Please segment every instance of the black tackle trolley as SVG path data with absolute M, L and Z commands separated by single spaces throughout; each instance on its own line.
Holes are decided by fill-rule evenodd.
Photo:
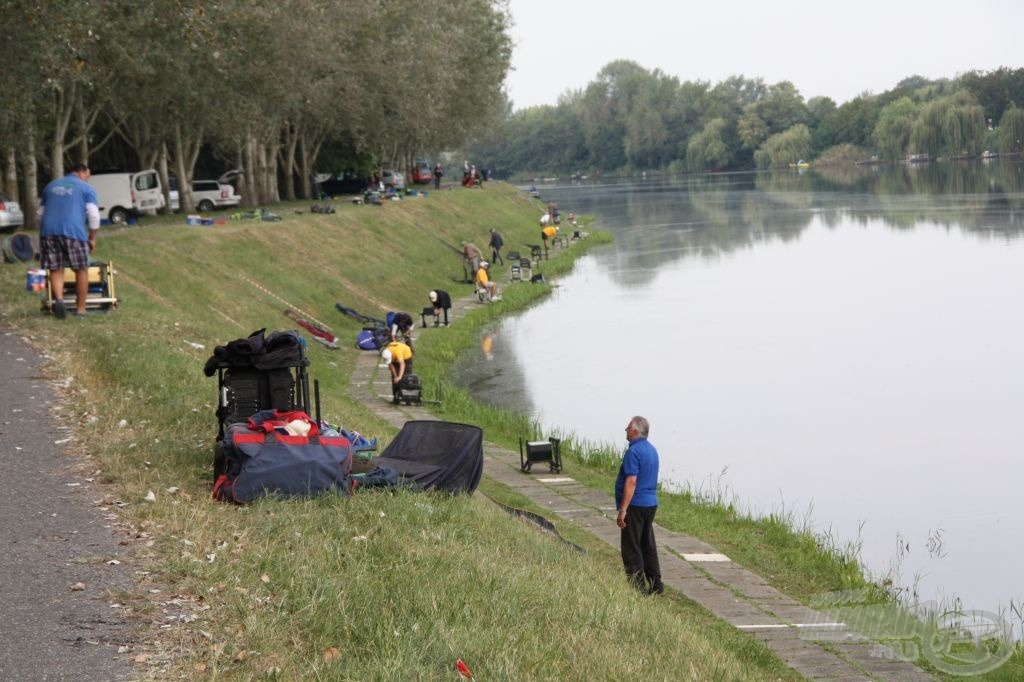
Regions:
M 216 412 L 218 427 L 214 456 L 214 477 L 218 477 L 223 466 L 223 440 L 228 426 L 234 423 L 245 423 L 253 415 L 263 410 L 300 411 L 312 416 L 308 372 L 309 361 L 305 353 L 304 343 L 297 332 L 274 332 L 264 339 L 261 330 L 246 339 L 241 339 L 217 348 L 207 363 L 204 372 L 209 376 L 217 376 L 218 402 Z M 249 347 L 257 349 L 250 353 Z

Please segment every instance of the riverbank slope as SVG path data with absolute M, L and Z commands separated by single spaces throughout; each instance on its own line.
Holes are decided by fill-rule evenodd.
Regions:
M 684 599 L 638 601 L 625 584 L 614 555 L 568 528 L 565 534 L 592 551 L 583 557 L 472 499 L 384 493 L 237 508 L 211 502 L 209 496 L 216 385 L 201 369 L 214 347 L 257 330 L 295 327 L 281 312 L 287 305 L 329 325 L 343 342 L 337 351 L 310 344 L 311 375 L 320 381 L 324 418 L 387 442 L 395 429 L 347 391 L 359 352 L 350 346 L 361 325 L 335 311 L 336 302 L 377 318 L 389 309 L 419 312 L 430 289 L 444 288 L 459 298 L 473 293 L 451 248 L 467 238 L 484 248 L 491 226 L 503 233 L 509 251 L 535 242 L 541 204 L 497 182 L 481 190 L 456 190 L 374 207 L 338 203 L 334 214 L 311 214 L 306 205 L 274 206 L 282 222 L 234 221 L 212 227 L 185 227 L 180 216 L 148 220 L 139 228 L 105 232 L 96 256 L 114 263 L 122 304 L 115 313 L 61 322 L 39 314 L 37 297 L 24 292 L 24 268 L 5 267 L 0 276 L 5 324 L 55 356 L 48 373 L 63 384 L 68 418 L 128 525 L 135 529 L 138 584 L 123 600 L 132 616 L 151 619 L 155 639 L 139 665 L 155 676 L 218 675 L 382 679 L 447 678 L 460 657 L 476 672 L 504 678 L 677 678 L 683 669 L 692 678 L 790 679 L 793 675 L 764 646 L 720 623 Z M 419 366 L 445 398 L 440 417 L 468 421 L 453 388 L 442 385 L 444 371 L 475 327 L 543 296 L 547 285 L 506 285 L 503 301 L 480 309 L 417 347 Z M 813 582 L 831 590 L 859 584 L 842 561 Z M 718 520 L 684 498 L 677 507 L 713 527 L 746 524 L 735 516 Z M 486 416 L 482 421 L 489 438 L 518 431 L 516 418 Z M 547 275 L 570 266 L 586 239 L 540 265 Z M 577 478 L 604 483 L 601 469 L 586 470 L 571 450 L 568 454 Z M 165 623 L 161 604 L 171 598 L 181 613 Z M 800 537 L 792 546 L 813 557 L 821 553 Z M 775 536 L 761 529 L 764 554 L 772 555 Z M 514 496 L 488 481 L 489 494 Z M 489 424 L 506 419 L 507 429 Z

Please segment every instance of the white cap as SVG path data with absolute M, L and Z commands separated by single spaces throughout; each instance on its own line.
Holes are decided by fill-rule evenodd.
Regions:
M 382 351 L 381 357 L 385 364 L 390 364 L 392 360 L 392 353 L 390 349 L 386 349 Z
M 481 261 L 480 264 L 480 266 L 485 268 L 488 267 L 489 267 L 489 263 L 486 261 Z
M 430 291 L 428 297 L 429 295 L 429 300 L 433 301 L 431 302 L 436 302 L 438 297 L 436 292 L 434 291 Z

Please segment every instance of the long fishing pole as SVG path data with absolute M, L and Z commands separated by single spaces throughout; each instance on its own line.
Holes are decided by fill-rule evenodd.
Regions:
M 285 304 L 288 308 L 297 312 L 310 321 L 314 322 L 328 332 L 332 331 L 328 325 L 308 313 L 293 305 L 284 299 L 243 274 L 239 273 L 238 275 L 240 279 L 252 285 L 262 292 L 270 296 L 276 300 Z

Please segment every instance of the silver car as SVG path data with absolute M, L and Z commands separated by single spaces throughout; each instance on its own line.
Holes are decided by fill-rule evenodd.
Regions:
M 24 222 L 24 215 L 18 203 L 5 194 L 0 191 L 0 230 L 8 231 L 12 231 L 23 226 Z
M 406 186 L 404 175 L 398 171 L 389 169 L 383 169 L 381 175 L 381 182 L 386 187 L 392 186 L 397 190 L 404 190 Z

